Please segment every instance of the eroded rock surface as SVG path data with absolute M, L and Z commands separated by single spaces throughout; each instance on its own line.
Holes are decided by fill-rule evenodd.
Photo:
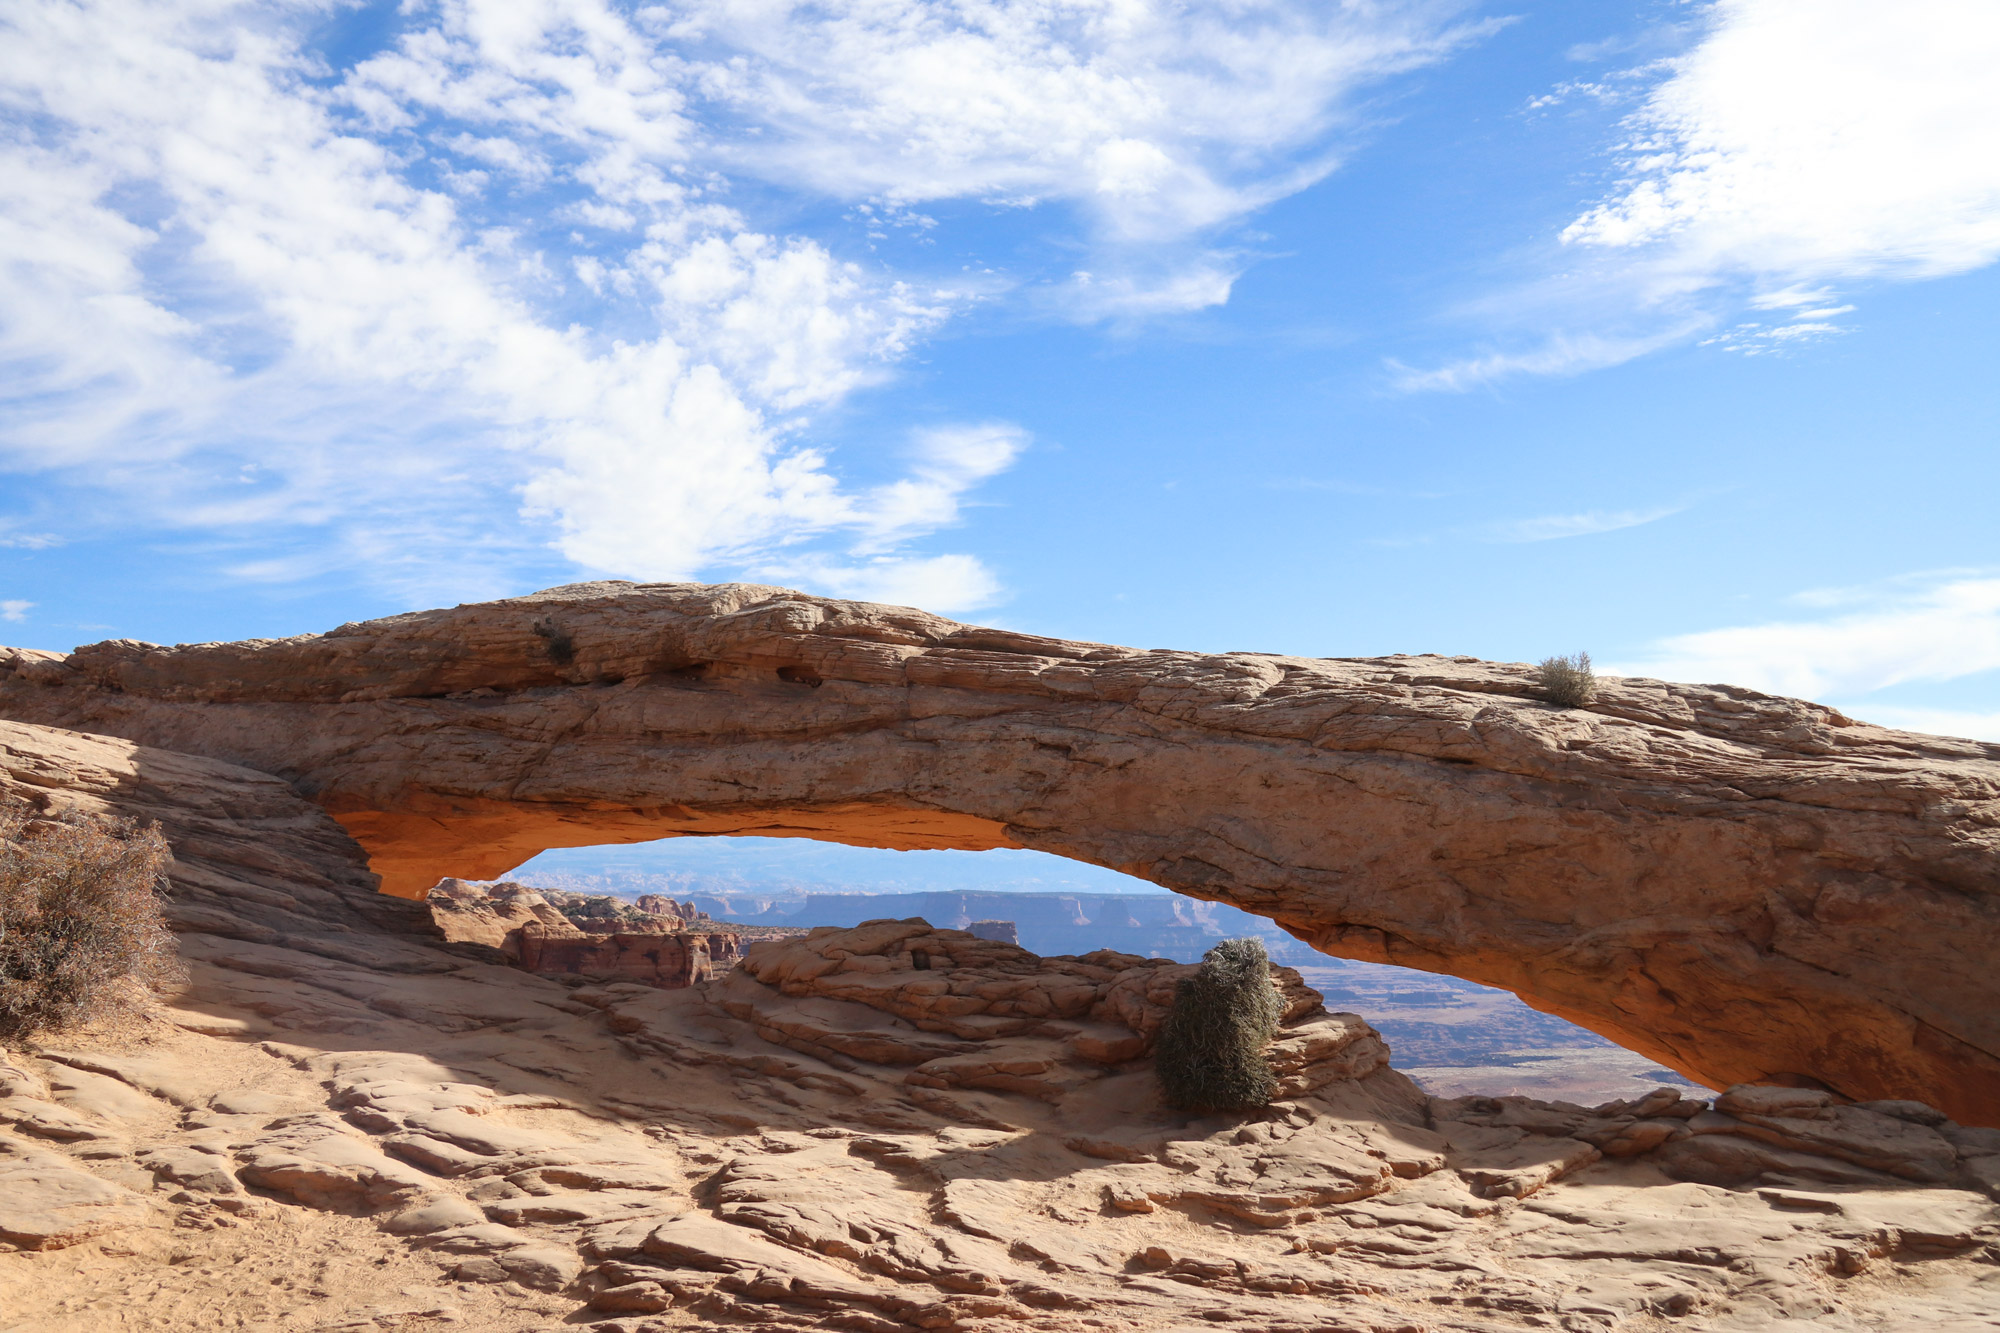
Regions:
M 1442 971 L 1505 988 L 1717 1088 L 1743 1082 L 1813 1082 L 1854 1098 L 1924 1098 L 1966 1122 L 2000 1123 L 2000 769 L 2000 747 L 1860 726 L 1824 707 L 1725 687 L 1611 680 L 1583 711 L 1539 702 L 1530 668 L 1455 658 L 1320 659 L 1132 650 L 966 626 L 908 609 L 817 599 L 771 587 L 603 584 L 341 627 L 323 636 L 168 648 L 117 640 L 58 655 L 14 651 L 0 680 L 0 708 L 20 719 L 130 738 L 279 774 L 340 818 L 394 893 L 420 894 L 444 875 L 493 876 L 546 847 L 700 833 L 796 834 L 887 847 L 1032 847 L 1104 865 L 1268 916 L 1329 953 Z
M 492 884 L 473 883 L 449 876 L 431 888 L 425 900 L 441 933 L 449 940 L 487 945 L 518 958 L 521 928 L 533 924 L 549 935 L 583 935 L 583 931 L 533 887 L 510 881 Z
M 0 1307 L 20 1330 L 551 1328 L 651 1333 L 732 1323 L 756 1328 L 1174 1330 L 1215 1323 L 1247 1330 L 1813 1330 L 1989 1329 L 2000 1302 L 2000 1136 L 1908 1101 L 1853 1104 L 1800 1088 L 1736 1087 L 1710 1105 L 1667 1090 L 1592 1109 L 1513 1098 L 1430 1099 L 1400 1074 L 1362 1016 L 1332 1013 L 1282 968 L 1281 1101 L 1253 1115 L 1189 1117 L 1158 1104 L 1147 1051 L 1182 967 L 1115 953 L 1052 959 L 911 920 L 762 943 L 727 978 L 684 990 L 554 983 L 428 936 L 424 914 L 367 922 L 357 856 L 320 812 L 255 774 L 197 764 L 164 787 L 130 780 L 163 761 L 125 743 L 17 730 L 0 769 L 32 776 L 44 803 L 148 801 L 185 857 L 175 891 L 242 911 L 200 919 L 177 907 L 195 983 L 141 1033 L 72 1033 L 0 1065 Z M 310 863 L 315 877 L 280 902 L 271 865 Z

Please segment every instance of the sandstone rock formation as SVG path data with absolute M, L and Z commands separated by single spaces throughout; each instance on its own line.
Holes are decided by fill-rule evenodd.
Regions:
M 0 801 L 158 817 L 176 850 L 174 911 L 193 985 L 142 1032 L 73 1033 L 0 1060 L 0 1308 L 22 1333 L 82 1330 L 554 1328 L 653 1333 L 719 1324 L 877 1330 L 1176 1330 L 1213 1323 L 1264 1333 L 1324 1328 L 1474 1333 L 1528 1330 L 1989 1328 L 2000 1278 L 2000 1132 L 1963 1128 L 1916 1103 L 1841 1104 L 1818 1090 L 1737 1087 L 1709 1107 L 1666 1091 L 1592 1109 L 1513 1098 L 1429 1099 L 1399 1074 L 1361 1016 L 1329 1013 L 1282 968 L 1281 1101 L 1257 1115 L 1190 1117 L 1159 1105 L 1145 1051 L 1183 966 L 1113 953 L 1053 960 L 918 921 L 888 921 L 759 944 L 727 978 L 688 989 L 556 984 L 441 939 L 425 912 L 369 892 L 358 851 L 325 815 L 264 775 L 101 738 L 12 725 L 0 730 Z
M 582 936 L 584 932 L 533 887 L 509 881 L 490 885 L 446 877 L 430 890 L 425 900 L 443 936 L 451 941 L 483 944 L 519 958 L 522 927 L 533 925 L 550 934 Z
M 520 930 L 518 956 L 523 968 L 543 975 L 589 977 L 602 980 L 628 981 L 660 988 L 680 988 L 703 982 L 734 965 L 740 954 L 740 936 L 729 932 L 687 932 L 568 931 L 556 934 L 532 923 Z
M 1511 990 L 1714 1087 L 1765 1080 L 1820 1085 L 1851 1098 L 1925 1098 L 1965 1122 L 2000 1123 L 2000 753 L 1999 747 L 1859 726 L 1830 709 L 1728 687 L 1608 680 L 1587 710 L 1541 703 L 1530 668 L 1432 656 L 1334 660 L 1122 649 L 970 627 L 921 613 L 750 586 L 586 584 L 521 599 L 389 618 L 296 639 L 164 648 L 119 640 L 58 654 L 13 652 L 0 692 L 7 715 L 212 757 L 280 776 L 334 814 L 366 849 L 389 892 L 419 894 L 443 875 L 491 876 L 549 846 L 718 833 L 790 834 L 889 847 L 1030 847 L 1090 861 L 1266 915 L 1326 952 L 1441 971 Z
M 736 964 L 747 941 L 799 935 L 797 928 L 748 928 L 713 922 L 669 898 L 648 894 L 635 905 L 607 896 L 544 890 L 510 881 L 487 885 L 449 877 L 433 887 L 425 900 L 439 929 L 448 941 L 487 945 L 534 973 L 630 982 L 662 988 L 681 988 L 705 981 Z

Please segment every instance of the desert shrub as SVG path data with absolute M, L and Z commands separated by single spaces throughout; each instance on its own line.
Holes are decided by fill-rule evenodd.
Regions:
M 170 852 L 156 826 L 78 817 L 38 818 L 15 812 L 0 812 L 0 1038 L 18 1038 L 40 1030 L 57 1029 L 97 1015 L 128 989 L 122 979 L 157 985 L 175 977 L 180 967 L 160 910 L 163 873 Z
M 1179 982 L 1171 1009 L 1157 1036 L 1156 1069 L 1164 1099 L 1175 1108 L 1197 1111 L 1233 1110 L 1269 1104 L 1276 1084 L 1263 1053 L 1276 1031 L 1283 1004 L 1271 981 L 1269 960 L 1262 942 L 1254 938 L 1224 940 L 1208 951 L 1197 971 Z
M 1539 685 L 1545 699 L 1560 706 L 1573 708 L 1582 707 L 1594 699 L 1596 680 L 1589 655 L 1584 651 L 1571 656 L 1554 656 L 1544 659 L 1539 665 Z

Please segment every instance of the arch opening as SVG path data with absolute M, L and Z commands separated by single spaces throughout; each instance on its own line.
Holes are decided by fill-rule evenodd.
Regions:
M 1458 977 L 1325 955 L 1265 919 L 1225 903 L 1190 898 L 1140 878 L 1032 849 L 894 850 L 787 837 L 671 837 L 650 842 L 575 846 L 541 852 L 497 878 L 544 892 L 601 895 L 628 903 L 666 899 L 698 917 L 763 929 L 855 925 L 867 919 L 920 916 L 943 928 L 1005 924 L 1022 947 L 1044 956 L 1084 953 L 1101 948 L 1192 963 L 1220 939 L 1253 935 L 1263 940 L 1274 961 L 1297 969 L 1333 1009 L 1357 1012 L 1384 1034 L 1401 1069 L 1434 1095 L 1520 1095 L 1589 1104 L 1627 1098 L 1662 1084 L 1705 1096 L 1695 1082 L 1580 1026 L 1530 1007 L 1510 992 Z

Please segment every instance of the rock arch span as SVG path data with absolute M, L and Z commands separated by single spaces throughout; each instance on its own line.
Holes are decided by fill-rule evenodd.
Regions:
M 1328 953 L 1443 972 L 1504 988 L 1704 1082 L 1815 1081 L 1853 1098 L 1918 1097 L 1971 1124 L 2000 1120 L 2000 747 L 1865 727 L 1821 706 L 1724 687 L 1614 680 L 1587 711 L 1539 702 L 1528 667 L 1433 656 L 1343 659 L 1134 650 L 971 627 L 905 608 L 826 600 L 770 587 L 601 583 L 346 626 L 317 637 L 166 648 L 118 640 L 59 655 L 14 651 L 0 680 L 0 709 L 16 719 L 117 736 L 278 773 L 335 815 L 368 852 L 386 892 L 415 897 L 444 874 L 497 875 L 545 848 L 687 835 L 764 834 L 903 848 L 1033 848 L 1096 863 L 1267 916 Z

